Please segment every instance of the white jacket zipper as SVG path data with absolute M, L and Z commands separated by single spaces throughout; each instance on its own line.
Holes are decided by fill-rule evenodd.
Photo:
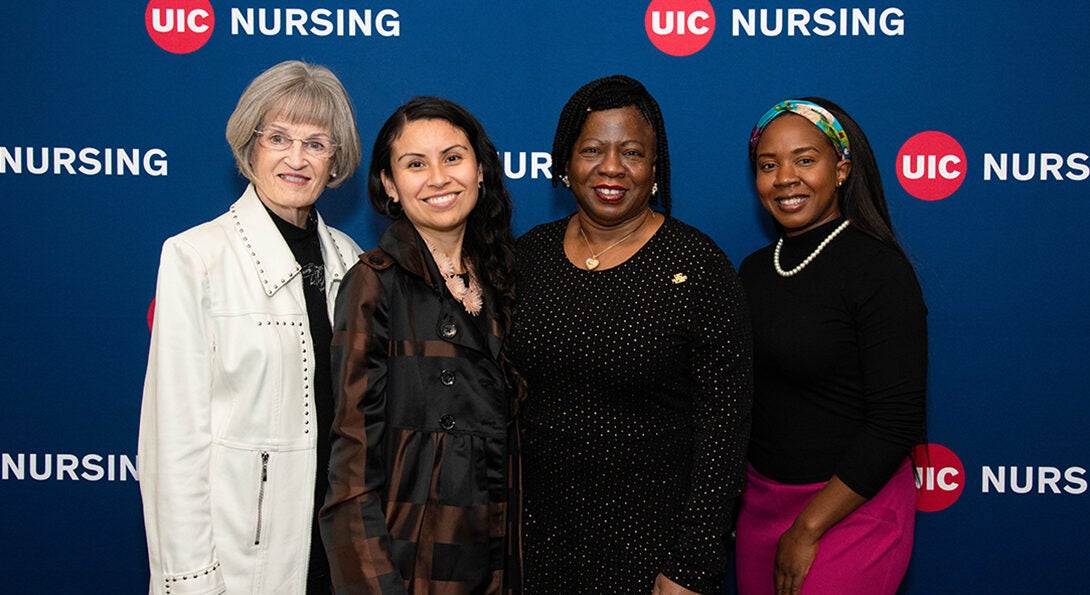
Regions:
M 257 508 L 257 522 L 255 536 L 254 545 L 259 545 L 261 536 L 262 524 L 262 520 L 263 502 L 267 480 L 268 463 L 270 455 L 266 450 L 261 453 L 262 467 L 261 480 L 258 497 Z

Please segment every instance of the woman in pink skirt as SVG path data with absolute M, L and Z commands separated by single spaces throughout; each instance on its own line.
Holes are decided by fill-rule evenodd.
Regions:
M 740 594 L 895 594 L 907 568 L 912 548 L 916 495 L 910 451 L 924 435 L 927 355 L 926 309 L 917 279 L 893 232 L 874 155 L 862 130 L 841 108 L 822 98 L 782 101 L 760 118 L 750 138 L 750 159 L 761 204 L 772 216 L 780 239 L 746 258 L 739 270 L 753 318 L 755 392 L 747 487 L 743 493 L 737 526 L 737 574 Z

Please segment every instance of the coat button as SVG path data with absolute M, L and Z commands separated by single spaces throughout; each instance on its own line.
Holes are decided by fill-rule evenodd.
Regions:
M 446 386 L 450 386 L 454 385 L 456 377 L 454 372 L 450 370 L 442 370 L 440 374 L 440 380 L 442 384 Z
M 454 417 L 450 414 L 441 416 L 439 423 L 441 428 L 445 431 L 450 431 L 454 429 L 456 425 L 456 421 Z
M 455 337 L 457 334 L 457 329 L 454 323 L 449 321 L 443 323 L 440 329 L 441 335 L 445 338 L 449 339 Z
M 383 260 L 381 256 L 377 254 L 371 254 L 368 258 L 369 262 L 373 264 L 377 265 L 381 264 Z

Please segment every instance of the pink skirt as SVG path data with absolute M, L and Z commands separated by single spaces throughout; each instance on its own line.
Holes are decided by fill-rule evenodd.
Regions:
M 803 584 L 801 595 L 852 594 L 880 595 L 896 593 L 909 564 L 913 541 L 916 506 L 916 493 L 912 462 L 907 458 L 880 492 L 832 528 L 821 538 L 816 558 Z M 812 498 L 826 484 L 787 485 L 770 480 L 749 466 L 736 529 L 736 558 L 738 591 L 740 595 L 773 595 L 775 588 L 774 561 L 778 540 Z

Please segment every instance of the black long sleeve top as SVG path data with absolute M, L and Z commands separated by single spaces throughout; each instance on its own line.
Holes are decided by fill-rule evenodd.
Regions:
M 736 499 L 744 483 L 751 394 L 751 347 L 743 291 L 728 257 L 705 234 L 675 219 L 670 218 L 636 254 L 619 266 L 594 272 L 575 267 L 564 253 L 563 240 L 568 218 L 538 226 L 519 239 L 520 268 L 519 301 L 510 346 L 512 360 L 530 386 L 521 420 L 525 527 L 523 535 L 527 593 L 650 593 L 657 573 L 697 593 L 717 593 L 726 570 L 724 536 L 729 533 Z
M 773 245 L 755 252 L 744 261 L 739 272 L 748 297 L 754 332 L 754 414 L 749 459 L 757 471 L 776 481 L 793 485 L 828 481 L 834 474 L 858 494 L 870 498 L 878 492 L 924 434 L 927 357 L 926 309 L 916 276 L 905 255 L 850 225 L 798 274 L 784 278 L 773 267 Z M 786 271 L 798 265 L 844 220 L 839 219 L 783 242 L 780 264 Z

